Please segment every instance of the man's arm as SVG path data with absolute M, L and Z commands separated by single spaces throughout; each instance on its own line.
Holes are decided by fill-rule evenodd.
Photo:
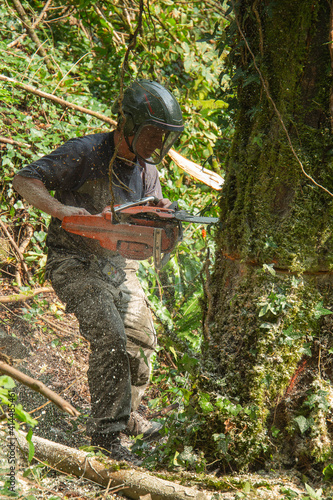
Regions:
M 83 208 L 63 205 L 62 203 L 51 196 L 42 181 L 32 178 L 25 177 L 18 174 L 13 178 L 13 187 L 28 203 L 58 219 L 63 220 L 64 216 L 81 215 L 89 215 L 89 212 Z

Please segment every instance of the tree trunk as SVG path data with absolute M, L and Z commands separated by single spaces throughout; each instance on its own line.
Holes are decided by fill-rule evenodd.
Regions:
M 234 9 L 235 17 L 232 48 L 229 61 L 236 69 L 232 81 L 237 84 L 237 97 L 239 109 L 221 202 L 222 229 L 218 238 L 216 267 L 212 281 L 214 314 L 210 319 L 211 346 L 209 356 L 218 367 L 222 397 L 219 415 L 212 418 L 211 431 L 219 457 L 234 468 L 262 467 L 270 457 L 285 465 L 299 464 L 306 470 L 314 461 L 324 463 L 332 456 L 333 427 L 329 417 L 333 402 L 333 377 L 331 317 L 326 309 L 333 311 L 332 277 L 333 267 L 332 237 L 333 191 L 332 139 L 330 109 L 332 81 L 330 56 L 331 8 L 327 0 L 292 2 L 285 0 L 266 2 L 258 0 L 241 0 Z

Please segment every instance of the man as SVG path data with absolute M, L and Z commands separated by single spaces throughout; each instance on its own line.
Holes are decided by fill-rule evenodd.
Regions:
M 118 113 L 118 127 L 114 132 L 95 134 L 70 140 L 54 151 L 24 168 L 14 177 L 13 186 L 28 202 L 52 216 L 47 238 L 48 254 L 46 273 L 58 296 L 77 317 L 82 335 L 91 343 L 88 376 L 91 398 L 91 415 L 87 429 L 95 446 L 99 446 L 113 458 L 139 464 L 137 457 L 121 445 L 119 435 L 121 431 L 136 435 L 142 434 L 149 439 L 160 428 L 159 424 L 150 424 L 135 412 L 150 378 L 150 358 L 156 345 L 156 337 L 151 314 L 136 276 L 137 262 L 127 260 L 119 254 L 102 248 L 97 241 L 67 232 L 60 225 L 65 216 L 100 213 L 111 201 L 109 166 L 116 147 L 118 152 L 113 164 L 112 193 L 116 204 L 133 201 L 152 195 L 159 199 L 159 206 L 170 206 L 169 200 L 163 199 L 156 164 L 161 161 L 183 130 L 182 114 L 178 103 L 169 91 L 156 82 L 143 80 L 134 82 L 114 104 L 113 111 Z M 55 198 L 48 192 L 55 191 Z

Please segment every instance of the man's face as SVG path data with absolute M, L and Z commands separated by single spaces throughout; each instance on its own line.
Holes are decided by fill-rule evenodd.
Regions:
M 166 131 L 157 127 L 152 125 L 147 126 L 143 127 L 135 143 L 135 147 L 136 151 L 140 157 L 144 159 L 148 159 L 152 157 L 155 151 L 157 155 L 159 155 L 165 140 Z

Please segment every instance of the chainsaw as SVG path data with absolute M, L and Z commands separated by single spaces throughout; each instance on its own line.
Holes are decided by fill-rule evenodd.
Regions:
M 161 255 L 169 255 L 176 245 L 182 238 L 182 222 L 206 224 L 215 224 L 220 219 L 212 217 L 194 216 L 182 210 L 176 210 L 172 208 L 163 208 L 146 204 L 157 201 L 155 197 L 150 196 L 137 201 L 114 206 L 113 213 L 109 205 L 98 215 L 85 215 L 65 216 L 62 222 L 62 228 L 69 232 L 97 240 L 103 248 L 117 252 L 128 259 L 143 260 L 153 256 L 156 269 L 160 269 L 165 262 Z

